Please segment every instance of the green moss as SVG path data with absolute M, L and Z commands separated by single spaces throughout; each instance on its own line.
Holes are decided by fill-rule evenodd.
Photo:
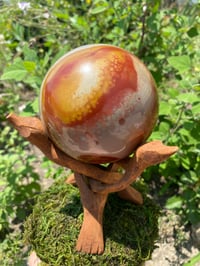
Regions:
M 26 242 L 30 244 L 42 261 L 52 266 L 79 265 L 125 265 L 138 266 L 144 261 L 150 258 L 158 232 L 158 225 L 159 207 L 151 200 L 144 195 L 144 204 L 140 207 L 118 198 L 116 194 L 110 195 L 105 208 L 104 219 L 105 253 L 101 255 L 89 255 L 76 252 L 75 247 L 76 241 L 81 227 L 83 216 L 79 193 L 78 189 L 66 184 L 62 180 L 54 184 L 46 191 L 38 196 L 32 213 L 25 223 L 25 229 L 24 238 Z

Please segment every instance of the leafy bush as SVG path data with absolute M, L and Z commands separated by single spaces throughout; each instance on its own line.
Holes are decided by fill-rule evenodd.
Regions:
M 12 132 L 10 127 L 6 126 L 1 132 L 1 136 L 0 137 L 1 143 L 6 142 L 6 144 L 4 147 L 4 151 L 1 150 L 0 155 L 0 184 L 1 188 L 0 199 L 0 234 L 10 230 L 10 219 L 15 220 L 15 224 L 16 223 L 22 222 L 30 211 L 31 199 L 35 193 L 40 191 L 39 179 L 39 175 L 35 171 L 33 167 L 33 161 L 36 159 L 31 155 L 26 154 L 25 150 L 28 144 L 29 143 L 22 142 L 19 138 L 16 131 Z
M 177 209 L 186 220 L 186 222 L 197 223 L 200 221 L 200 208 L 199 210 L 200 194 L 199 180 L 200 172 L 200 147 L 199 143 L 200 137 L 200 113 L 199 88 L 196 84 L 196 78 L 187 72 L 191 67 L 190 58 L 187 56 L 168 57 L 169 63 L 177 70 L 179 77 L 176 81 L 176 85 L 173 84 L 173 88 L 168 86 L 166 95 L 163 95 L 161 104 L 160 105 L 159 122 L 151 137 L 153 139 L 160 139 L 171 145 L 177 145 L 179 148 L 179 152 L 177 156 L 171 158 L 157 168 L 157 173 L 166 178 L 165 183 L 161 190 L 161 194 L 172 189 L 174 195 L 168 199 L 166 206 L 171 209 Z M 149 174 L 151 174 L 151 169 L 149 169 Z M 182 89 L 180 94 L 180 88 Z

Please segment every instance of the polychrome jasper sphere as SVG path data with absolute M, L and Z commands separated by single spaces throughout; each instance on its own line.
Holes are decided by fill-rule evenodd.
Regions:
M 65 55 L 54 64 L 48 72 L 44 80 L 41 88 L 40 105 L 41 118 L 46 129 L 49 137 L 55 145 L 65 153 L 74 158 L 81 161 L 99 164 L 116 161 L 126 157 L 131 153 L 148 138 L 156 122 L 158 110 L 158 98 L 155 83 L 150 73 L 142 62 L 136 57 L 125 50 L 111 45 L 99 44 L 95 45 L 86 45 L 71 51 Z

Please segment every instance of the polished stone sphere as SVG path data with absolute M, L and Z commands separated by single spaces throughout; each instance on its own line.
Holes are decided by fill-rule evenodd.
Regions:
M 40 108 L 41 118 L 49 136 L 53 143 L 65 153 L 74 158 L 81 161 L 98 164 L 116 161 L 126 157 L 131 153 L 148 138 L 152 131 L 157 119 L 158 109 L 158 97 L 155 83 L 150 73 L 145 66 L 138 58 L 127 51 L 112 45 L 100 44 L 82 46 L 73 50 L 62 57 L 51 67 L 45 77 L 41 87 L 40 104 Z

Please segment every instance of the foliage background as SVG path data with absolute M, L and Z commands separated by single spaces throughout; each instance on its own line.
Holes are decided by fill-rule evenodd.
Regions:
M 188 3 L 182 6 L 177 6 L 176 1 L 144 0 L 121 1 L 91 0 L 64 1 L 37 0 L 28 2 L 8 1 L 0 1 L 0 130 L 0 240 L 0 261 L 4 261 L 4 265 L 22 265 L 25 256 L 22 242 L 18 232 L 21 232 L 21 224 L 31 210 L 31 200 L 33 196 L 41 191 L 39 173 L 34 167 L 38 160 L 33 154 L 28 143 L 21 139 L 18 135 L 6 122 L 6 116 L 9 112 L 14 111 L 23 115 L 38 115 L 38 97 L 41 83 L 49 67 L 66 52 L 81 45 L 93 43 L 106 43 L 119 46 L 138 56 L 146 64 L 156 80 L 160 97 L 160 108 L 158 122 L 150 139 L 160 139 L 167 144 L 180 146 L 178 154 L 159 166 L 152 167 L 143 174 L 143 178 L 150 188 L 150 193 L 156 193 L 162 200 L 162 206 L 176 211 L 186 225 L 197 224 L 200 220 L 200 105 L 199 101 L 200 89 L 200 16 L 200 5 L 197 1 L 195 4 Z M 44 169 L 44 176 L 58 179 L 63 169 L 53 167 L 45 158 L 40 161 Z

